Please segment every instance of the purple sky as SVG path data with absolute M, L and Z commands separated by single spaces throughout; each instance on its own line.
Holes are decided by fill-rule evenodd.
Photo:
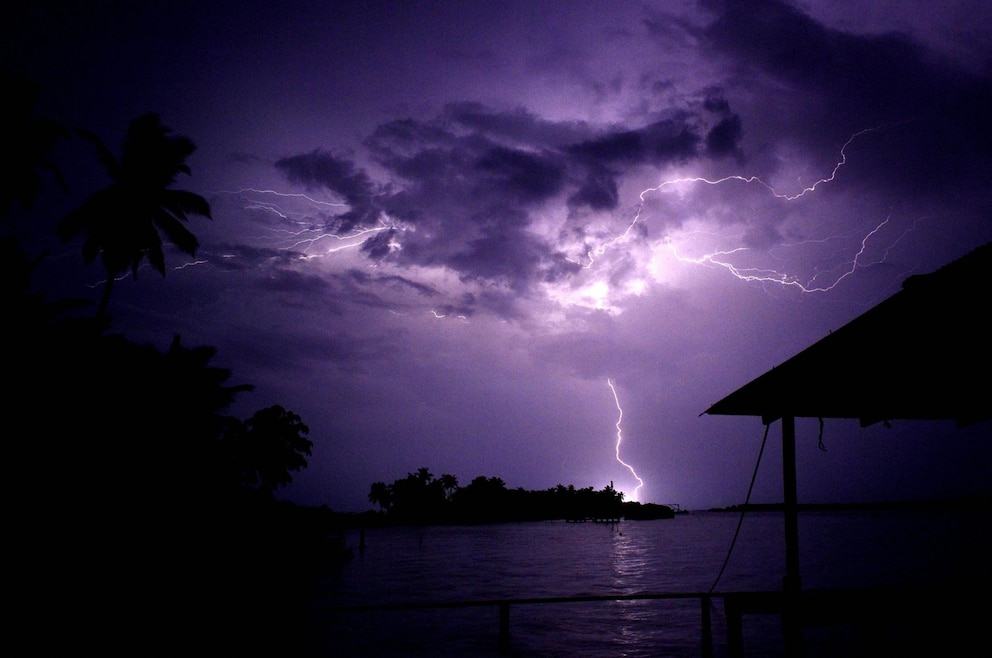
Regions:
M 700 416 L 710 405 L 897 291 L 906 276 L 932 271 L 992 239 L 992 6 L 987 2 L 774 1 L 610 2 L 99 2 L 68 10 L 61 3 L 13 2 L 0 11 L 3 61 L 42 85 L 42 114 L 93 130 L 116 147 L 133 117 L 150 110 L 198 145 L 181 186 L 208 198 L 215 218 L 189 224 L 203 244 L 195 259 L 168 253 L 166 278 L 147 268 L 115 287 L 111 305 L 115 330 L 165 348 L 177 332 L 185 345 L 214 345 L 233 382 L 255 384 L 233 410 L 241 417 L 277 403 L 301 415 L 315 445 L 310 464 L 280 496 L 345 511 L 367 510 L 370 483 L 394 481 L 423 466 L 466 483 L 478 475 L 501 477 L 509 487 L 604 486 L 611 481 L 631 499 L 638 482 L 616 457 L 618 411 L 610 381 L 623 408 L 621 456 L 644 481 L 636 499 L 699 508 L 743 502 L 765 430 L 758 418 Z M 898 422 L 861 429 L 855 421 L 827 420 L 820 451 L 816 419 L 797 420 L 800 502 L 887 500 L 988 492 L 992 465 L 989 424 L 961 430 L 950 423 Z M 46 267 L 72 277 L 71 294 L 97 298 L 102 272 L 82 265 L 78 243 L 60 246 Z M 758 475 L 753 501 L 781 501 L 781 461 L 776 423 Z M 54 217 L 104 182 L 96 172 L 69 168 L 70 198 L 50 200 L 40 209 Z M 71 144 L 61 154 L 69 163 L 86 161 L 85 145 Z

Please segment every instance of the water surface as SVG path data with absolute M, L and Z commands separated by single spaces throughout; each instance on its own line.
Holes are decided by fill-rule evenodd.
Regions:
M 377 528 L 365 530 L 366 550 L 358 551 L 359 531 L 348 533 L 348 544 L 356 548 L 355 558 L 319 584 L 314 615 L 315 655 L 337 656 L 498 656 L 498 607 L 347 612 L 329 611 L 328 607 L 546 597 L 779 590 L 784 570 L 784 526 L 781 513 L 756 511 L 745 516 L 728 561 L 727 557 L 740 517 L 734 512 L 697 512 L 657 521 L 622 521 L 617 524 L 549 522 L 418 528 Z M 989 579 L 986 557 L 992 547 L 983 530 L 989 516 L 980 510 L 809 512 L 800 514 L 800 560 L 804 588 L 961 584 Z M 511 656 L 699 656 L 701 648 L 701 605 L 697 599 L 666 601 L 602 601 L 547 605 L 518 605 L 510 608 Z M 746 617 L 746 655 L 781 655 L 780 619 L 775 615 L 755 615 Z M 725 623 L 719 598 L 711 607 L 715 655 L 726 655 Z M 833 655 L 835 639 L 811 631 L 811 655 Z

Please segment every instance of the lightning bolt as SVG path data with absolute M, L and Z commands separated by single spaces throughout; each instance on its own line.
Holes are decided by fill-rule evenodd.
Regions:
M 468 322 L 468 316 L 461 314 L 455 314 L 443 313 L 433 308 L 430 312 L 436 320 L 437 319 L 454 318 L 464 322 Z
M 870 239 L 889 223 L 892 216 L 888 216 L 862 238 L 860 246 L 852 258 L 846 263 L 847 267 L 828 284 L 816 284 L 817 280 L 824 272 L 819 272 L 806 282 L 802 282 L 796 277 L 771 269 L 738 267 L 724 258 L 750 250 L 746 246 L 728 250 L 711 252 L 697 258 L 680 255 L 670 237 L 664 240 L 675 258 L 681 262 L 722 267 L 741 281 L 751 282 L 773 283 L 786 287 L 794 287 L 805 293 L 827 292 L 839 285 L 841 281 L 854 274 L 858 267 L 867 266 L 862 260 Z M 868 264 L 873 264 L 885 261 L 891 248 L 913 229 L 920 220 L 918 219 L 911 228 L 906 231 L 887 247 L 882 258 Z
M 623 411 L 620 402 L 618 394 L 614 385 L 610 379 L 607 379 L 607 383 L 613 394 L 618 412 L 618 418 L 615 425 L 617 430 L 615 449 L 616 460 L 622 465 L 627 468 L 638 483 L 631 495 L 631 500 L 636 501 L 639 489 L 645 485 L 643 481 L 637 474 L 632 466 L 624 461 L 620 456 L 620 449 L 622 441 L 622 427 Z
M 798 277 L 769 268 L 748 268 L 735 265 L 728 260 L 732 257 L 751 250 L 747 247 L 739 247 L 727 250 L 718 250 L 693 258 L 679 253 L 671 236 L 667 236 L 661 241 L 679 262 L 722 267 L 741 281 L 768 283 L 795 288 L 805 293 L 825 292 L 831 290 L 865 264 L 864 260 L 869 241 L 879 233 L 890 221 L 890 215 L 863 235 L 855 254 L 848 260 L 833 268 L 836 276 L 828 283 L 820 283 L 826 276 L 827 272 L 819 272 L 806 281 L 801 281 Z M 640 192 L 636 212 L 623 231 L 586 252 L 585 264 L 568 259 L 586 269 L 593 267 L 599 257 L 618 244 L 628 239 L 637 224 L 643 221 L 642 214 L 649 195 L 663 193 L 666 188 L 682 184 L 696 184 L 716 186 L 735 182 L 762 187 L 775 198 L 787 202 L 797 201 L 836 179 L 839 172 L 848 162 L 847 150 L 854 141 L 865 135 L 882 129 L 882 127 L 871 127 L 853 133 L 840 148 L 839 156 L 830 173 L 792 194 L 781 192 L 758 176 L 730 175 L 719 178 L 693 177 L 683 177 L 665 180 Z M 924 218 L 919 218 L 887 247 L 882 258 L 869 264 L 885 261 L 890 250 Z M 792 247 L 802 244 L 827 241 L 810 240 L 805 242 L 786 246 Z
M 682 183 L 701 183 L 711 185 L 717 185 L 732 181 L 737 181 L 749 184 L 757 184 L 767 189 L 774 197 L 787 201 L 795 201 L 814 191 L 821 185 L 832 182 L 836 177 L 839 171 L 847 162 L 846 149 L 858 138 L 868 133 L 878 131 L 879 127 L 863 129 L 851 135 L 840 149 L 839 158 L 829 176 L 819 179 L 811 185 L 804 187 L 798 194 L 789 195 L 780 192 L 757 176 L 750 176 L 732 175 L 717 179 L 708 179 L 704 177 L 691 177 L 668 180 L 655 187 L 644 190 L 640 195 L 641 200 L 643 203 L 645 194 L 659 191 L 665 187 Z
M 332 214 L 343 208 L 350 207 L 347 203 L 323 201 L 306 194 L 282 192 L 272 189 L 242 188 L 237 190 L 223 190 L 210 193 L 236 198 L 242 210 L 268 214 L 276 218 L 278 226 L 265 225 L 265 234 L 253 236 L 255 240 L 272 246 L 280 251 L 294 251 L 302 254 L 305 260 L 329 257 L 344 251 L 359 248 L 374 234 L 386 231 L 389 238 L 386 246 L 390 254 L 403 248 L 398 234 L 415 229 L 395 220 L 386 213 L 381 211 L 375 226 L 356 227 L 346 233 L 337 233 L 316 228 L 326 222 L 324 211 Z M 468 316 L 457 312 L 454 305 L 425 311 L 435 319 L 468 322 Z M 387 256 L 383 255 L 379 260 L 372 263 L 373 268 L 379 267 Z M 407 315 L 391 310 L 396 315 Z M 185 266 L 206 262 L 200 261 Z
M 237 196 L 245 209 L 270 213 L 300 229 L 269 229 L 273 236 L 261 239 L 275 243 L 280 250 L 298 250 L 308 258 L 321 258 L 348 249 L 359 248 L 370 235 L 378 232 L 404 230 L 399 226 L 388 221 L 388 217 L 380 217 L 377 226 L 363 227 L 342 234 L 314 229 L 314 215 L 311 208 L 347 208 L 346 203 L 322 201 L 301 193 L 286 193 L 268 189 L 243 188 L 235 191 L 218 191 L 213 194 Z M 307 209 L 294 211 L 287 208 L 286 203 L 306 203 Z M 398 243 L 394 241 L 389 244 L 390 250 L 399 249 Z M 321 250 L 316 247 L 323 242 L 331 242 Z M 265 197 L 277 197 L 275 201 L 266 200 Z
M 318 200 L 302 193 L 287 193 L 269 189 L 262 190 L 254 188 L 243 188 L 236 191 L 220 191 L 215 193 L 220 194 L 245 195 L 249 193 L 263 195 L 268 194 L 287 199 L 304 199 L 305 201 L 317 206 L 340 207 L 347 207 L 347 204 L 340 202 L 331 202 Z M 260 201 L 253 202 L 265 207 L 273 209 L 281 214 L 283 213 L 276 204 L 272 204 L 265 202 Z M 284 217 L 289 216 L 283 214 Z

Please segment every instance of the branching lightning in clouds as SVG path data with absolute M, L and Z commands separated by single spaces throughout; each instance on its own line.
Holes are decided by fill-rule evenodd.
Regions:
M 299 193 L 284 193 L 273 190 L 262 190 L 251 188 L 244 188 L 234 192 L 225 191 L 217 192 L 220 194 L 230 194 L 243 195 L 247 193 L 260 194 L 270 194 L 287 199 L 303 199 L 310 203 L 318 206 L 339 207 L 347 207 L 347 204 L 338 202 L 329 202 L 317 200 L 305 194 Z M 258 207 L 273 211 L 286 219 L 290 216 L 283 213 L 276 204 L 260 201 L 250 201 Z
M 303 238 L 285 248 L 294 249 L 303 246 L 303 251 L 309 257 L 321 257 L 347 249 L 359 248 L 370 234 L 391 230 L 397 228 L 380 219 L 380 225 L 368 228 L 356 228 L 345 234 L 339 234 L 328 232 L 322 232 L 312 237 Z M 341 245 L 328 247 L 318 254 L 308 254 L 308 250 L 319 241 L 332 238 L 341 241 Z M 400 248 L 398 243 L 391 243 L 390 249 Z
M 463 314 L 455 314 L 443 313 L 435 309 L 430 312 L 437 319 L 443 319 L 451 317 L 462 321 L 467 322 L 468 320 L 467 316 Z
M 840 149 L 840 156 L 829 176 L 820 179 L 806 187 L 796 194 L 790 195 L 780 192 L 757 176 L 750 176 L 732 175 L 717 179 L 709 179 L 702 177 L 690 177 L 668 180 L 653 188 L 649 188 L 643 191 L 640 196 L 643 203 L 645 194 L 662 190 L 665 187 L 682 183 L 701 183 L 711 185 L 717 185 L 732 181 L 737 181 L 749 184 L 757 184 L 764 187 L 775 197 L 787 201 L 795 201 L 814 191 L 821 185 L 832 182 L 836 177 L 838 172 L 847 162 L 846 150 L 850 144 L 862 135 L 879 130 L 879 128 L 867 128 L 852 134 Z
M 200 259 L 192 261 L 174 267 L 174 270 L 181 270 L 190 267 L 198 265 L 206 264 L 210 261 Z
M 607 383 L 613 394 L 618 412 L 618 418 L 615 425 L 617 430 L 615 449 L 616 460 L 622 465 L 627 468 L 638 483 L 631 495 L 631 500 L 636 502 L 639 489 L 645 485 L 643 481 L 637 474 L 632 466 L 624 461 L 620 456 L 620 449 L 623 438 L 621 425 L 623 417 L 623 413 L 618 394 L 614 385 L 609 378 Z
M 862 260 L 869 242 L 889 221 L 891 217 L 887 217 L 862 237 L 859 248 L 850 260 L 843 263 L 834 270 L 844 269 L 829 283 L 816 283 L 823 271 L 804 282 L 797 277 L 774 269 L 740 267 L 728 261 L 728 257 L 747 252 L 750 248 L 742 246 L 727 250 L 717 250 L 694 258 L 678 253 L 673 236 L 667 236 L 662 242 L 679 262 L 722 267 L 741 281 L 770 283 L 797 288 L 805 293 L 825 292 L 831 290 L 865 264 Z M 819 187 L 835 180 L 841 168 L 847 164 L 847 149 L 856 139 L 881 128 L 866 128 L 851 135 L 841 147 L 839 157 L 829 174 L 806 186 L 794 194 L 783 193 L 757 176 L 732 175 L 712 179 L 704 177 L 683 177 L 665 180 L 658 185 L 642 190 L 639 195 L 640 202 L 633 218 L 622 232 L 587 252 L 587 261 L 582 267 L 589 270 L 595 263 L 596 259 L 618 244 L 626 240 L 638 223 L 643 220 L 642 213 L 648 196 L 663 192 L 666 188 L 686 184 L 699 184 L 715 186 L 736 182 L 764 187 L 774 198 L 789 202 L 796 201 L 815 191 Z M 895 242 L 905 236 L 904 232 Z
M 271 229 L 274 236 L 267 239 L 278 243 L 277 247 L 282 250 L 298 250 L 308 258 L 323 257 L 343 250 L 358 248 L 374 233 L 400 229 L 380 218 L 378 226 L 356 228 L 341 234 L 317 228 L 315 218 L 310 212 L 301 212 L 288 209 L 286 204 L 297 200 L 321 208 L 348 208 L 347 203 L 322 201 L 301 193 L 286 193 L 268 189 L 245 188 L 237 191 L 223 191 L 216 194 L 236 195 L 242 201 L 244 210 L 252 210 L 270 213 L 287 222 L 302 227 L 297 230 L 289 229 Z M 336 241 L 341 244 L 333 244 L 320 250 L 315 247 L 322 241 Z M 278 201 L 259 200 L 253 195 L 269 195 L 277 197 Z M 398 243 L 389 247 L 398 249 Z
M 495 231 L 484 241 L 476 237 L 475 198 L 467 202 L 458 196 L 450 209 L 435 198 L 422 208 L 417 206 L 417 192 L 401 199 L 414 209 L 408 216 L 436 220 L 407 225 L 390 217 L 384 209 L 395 206 L 401 214 L 410 210 L 402 204 L 390 206 L 391 195 L 374 187 L 353 164 L 336 159 L 331 172 L 348 172 L 348 182 L 360 182 L 358 193 L 345 184 L 317 180 L 334 193 L 336 202 L 319 200 L 308 194 L 249 188 L 218 193 L 235 198 L 243 210 L 254 213 L 255 218 L 270 217 L 255 224 L 265 233 L 256 237 L 267 245 L 305 260 L 327 258 L 345 251 L 368 258 L 374 267 L 393 265 L 436 280 L 447 276 L 454 286 L 500 284 L 518 275 L 522 289 L 533 283 L 530 258 L 546 247 L 548 253 L 560 254 L 569 247 L 562 245 L 519 244 L 525 232 Z M 553 241 L 577 234 L 590 234 L 577 259 L 565 258 L 577 267 L 562 269 L 541 286 L 548 299 L 565 309 L 577 306 L 620 313 L 612 299 L 616 290 L 622 296 L 643 294 L 659 261 L 643 262 L 643 253 L 629 252 L 622 267 L 637 267 L 637 275 L 624 275 L 634 270 L 612 270 L 610 279 L 594 275 L 569 281 L 569 274 L 600 269 L 608 252 L 622 249 L 650 219 L 649 204 L 659 200 L 665 206 L 668 193 L 707 186 L 722 187 L 731 185 L 749 187 L 775 205 L 795 203 L 835 181 L 849 160 L 849 146 L 882 127 L 855 131 L 840 147 L 838 157 L 817 181 L 799 183 L 796 189 L 786 193 L 759 177 L 737 174 L 722 177 L 684 176 L 669 178 L 640 192 L 635 212 L 619 233 L 612 232 L 595 240 L 586 226 L 573 233 L 559 231 Z M 804 294 L 829 291 L 863 267 L 877 262 L 878 243 L 891 228 L 889 217 L 857 232 L 786 243 L 775 235 L 776 250 L 827 249 L 833 240 L 845 247 L 812 273 L 797 274 L 795 269 L 778 264 L 766 265 L 769 254 L 749 246 L 739 238 L 723 236 L 718 243 L 695 242 L 702 232 L 678 229 L 647 245 L 653 254 L 691 265 L 722 268 L 739 280 L 796 289 Z M 428 311 L 433 318 L 466 321 L 467 315 L 454 306 L 436 306 Z M 691 214 L 677 219 L 686 227 L 695 219 Z M 405 248 L 408 255 L 398 261 L 389 257 Z M 406 243 L 410 233 L 420 227 L 416 242 Z M 519 272 L 505 264 L 520 263 Z M 461 223 L 472 217 L 469 229 Z
M 670 238 L 663 241 L 670 249 L 675 258 L 682 262 L 704 265 L 712 265 L 724 268 L 741 281 L 771 283 L 796 288 L 805 293 L 825 292 L 834 288 L 843 280 L 854 273 L 858 267 L 864 265 L 860 259 L 864 254 L 869 240 L 889 222 L 890 218 L 886 217 L 883 221 L 864 236 L 859 249 L 847 264 L 847 269 L 840 274 L 828 285 L 816 285 L 818 274 L 805 283 L 794 276 L 771 269 L 739 267 L 720 258 L 748 251 L 748 247 L 739 247 L 731 250 L 711 252 L 696 258 L 680 255 Z

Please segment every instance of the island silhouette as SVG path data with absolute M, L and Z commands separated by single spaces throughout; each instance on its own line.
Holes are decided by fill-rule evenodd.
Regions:
M 361 517 L 368 523 L 397 524 L 472 524 L 558 520 L 574 522 L 594 521 L 615 522 L 621 519 L 642 520 L 673 518 L 677 512 L 672 506 L 624 500 L 624 494 L 614 488 L 612 483 L 597 491 L 591 486 L 581 488 L 562 484 L 543 490 L 527 490 L 521 487 L 510 489 L 500 477 L 476 476 L 467 486 L 460 486 L 456 477 L 447 473 L 435 478 L 427 467 L 422 467 L 389 485 L 382 481 L 371 484 L 368 498 L 379 510 Z

